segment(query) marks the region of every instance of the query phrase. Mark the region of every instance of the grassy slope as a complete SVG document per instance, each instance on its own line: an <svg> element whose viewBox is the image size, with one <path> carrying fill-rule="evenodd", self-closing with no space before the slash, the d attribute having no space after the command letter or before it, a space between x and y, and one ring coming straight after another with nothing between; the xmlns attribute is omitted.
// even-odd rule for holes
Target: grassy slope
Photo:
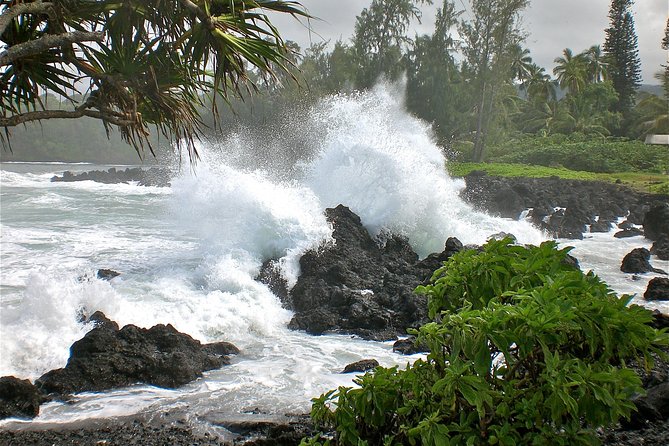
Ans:
<svg viewBox="0 0 669 446"><path fill-rule="evenodd" d="M565 179L570 179L621 183L637 190L652 193L669 193L669 175L639 172L597 173L571 170L563 168L556 168L519 164L489 163L469 163L447 162L447 168L451 176L462 177L474 170L481 170L486 172L490 175L514 177L530 177L535 178L555 176Z"/></svg>

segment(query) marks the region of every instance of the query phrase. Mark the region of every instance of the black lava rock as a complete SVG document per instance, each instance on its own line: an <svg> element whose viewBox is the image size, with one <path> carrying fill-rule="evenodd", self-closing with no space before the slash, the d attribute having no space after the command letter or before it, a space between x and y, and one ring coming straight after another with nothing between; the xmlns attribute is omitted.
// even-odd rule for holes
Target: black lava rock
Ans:
<svg viewBox="0 0 669 446"><path fill-rule="evenodd" d="M657 256L659 260L669 261L669 236L662 235L654 242L650 250L650 254Z"/></svg>
<svg viewBox="0 0 669 446"><path fill-rule="evenodd" d="M39 413L39 407L43 400L43 398L36 387L28 380L24 380L11 376L0 377L0 420L11 417L22 418L35 418Z"/></svg>
<svg viewBox="0 0 669 446"><path fill-rule="evenodd" d="M96 274L97 278L103 280L110 280L118 276L122 273L109 269L99 269Z"/></svg>
<svg viewBox="0 0 669 446"><path fill-rule="evenodd" d="M462 248L462 244L456 239L448 240L445 251L420 261L406 239L396 236L387 237L383 243L375 241L361 224L360 218L345 206L340 205L335 208L326 210L326 216L333 226L334 244L306 252L300 260L301 276L283 303L296 313L288 327L292 329L304 330L313 334L332 332L355 334L367 339L383 340L395 339L398 334L405 334L407 328L419 326L427 321L426 296L415 295L413 290L430 278L434 270L442 265L443 261Z"/></svg>
<svg viewBox="0 0 669 446"><path fill-rule="evenodd" d="M644 194L618 184L575 180L566 180L555 177L543 178L511 178L486 175L479 172L473 172L465 177L466 186L460 196L478 209L494 214L515 218L517 210L531 209L528 216L535 225L556 237L581 239L589 224L592 232L603 232L608 230L608 224L617 218L627 216L628 225L643 223L645 214L650 208L650 203L658 199L657 195Z"/></svg>
<svg viewBox="0 0 669 446"><path fill-rule="evenodd" d="M106 171L97 170L75 174L69 171L65 171L62 176L55 176L51 178L51 182L60 182L93 181L107 184L126 183L135 182L143 186L151 186L166 187L170 185L170 180L171 174L169 169L154 167L148 169L136 168L127 168L124 170L118 170L115 168L111 168Z"/></svg>
<svg viewBox="0 0 669 446"><path fill-rule="evenodd" d="M646 290L644 294L644 299L650 301L665 301L669 300L669 278L655 277L650 281Z"/></svg>
<svg viewBox="0 0 669 446"><path fill-rule="evenodd" d="M669 237L669 202L666 201L662 202L655 202L644 216L643 224L645 237L651 240L657 240L662 236Z"/></svg>
<svg viewBox="0 0 669 446"><path fill-rule="evenodd" d="M229 363L227 355L237 352L236 347L226 343L220 343L203 345L186 334L178 332L172 325L157 325L149 329L139 328L131 324L119 329L116 323L107 319L101 312L97 312L89 319L95 323L95 327L82 338L74 343L70 349L70 357L65 368L50 371L38 379L35 384L44 393L62 395L86 391L101 391L141 383L169 388L174 388L185 384L201 376L204 371L215 369Z"/></svg>
<svg viewBox="0 0 669 446"><path fill-rule="evenodd" d="M374 359L365 359L349 364L345 367L342 373L346 374L347 373L361 372L365 372L369 370L373 370L374 368L379 367L378 361Z"/></svg>
<svg viewBox="0 0 669 446"><path fill-rule="evenodd" d="M662 274L667 274L663 271L655 268L650 264L650 253L648 249L644 248L635 248L622 259L621 271L627 273L643 273L652 272Z"/></svg>

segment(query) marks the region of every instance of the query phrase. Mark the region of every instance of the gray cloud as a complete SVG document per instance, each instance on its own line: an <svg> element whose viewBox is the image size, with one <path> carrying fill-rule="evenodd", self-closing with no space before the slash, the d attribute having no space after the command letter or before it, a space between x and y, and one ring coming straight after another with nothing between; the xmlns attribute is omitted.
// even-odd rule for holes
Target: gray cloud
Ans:
<svg viewBox="0 0 669 446"><path fill-rule="evenodd" d="M561 55L563 48L570 48L576 53L596 44L604 44L604 30L608 25L608 11L611 0L534 0L524 14L523 23L528 35L526 43L535 62L550 72L554 65L552 60ZM311 21L311 33L306 27L286 17L278 17L275 22L286 38L297 42L303 47L309 46L310 42L348 40L353 32L356 17L372 0L300 0L312 15L321 19ZM660 70L660 64L667 64L667 53L660 48L668 13L666 0L637 0L633 8L642 66L642 74L644 83L657 83L652 74ZM437 6L425 7L423 25L416 25L415 30L420 33L429 32ZM468 4L467 0L457 0L456 5L460 8ZM442 4L439 0L435 0L436 5ZM468 17L466 10L463 17Z"/></svg>

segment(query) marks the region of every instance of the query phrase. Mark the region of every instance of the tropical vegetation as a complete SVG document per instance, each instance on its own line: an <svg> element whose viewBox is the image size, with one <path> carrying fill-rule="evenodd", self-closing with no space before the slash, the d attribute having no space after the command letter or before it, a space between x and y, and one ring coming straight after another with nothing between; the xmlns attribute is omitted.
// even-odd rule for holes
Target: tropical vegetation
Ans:
<svg viewBox="0 0 669 446"><path fill-rule="evenodd" d="M594 428L612 424L629 415L635 409L630 397L642 391L640 377L629 366L632 360L647 368L652 362L652 353L669 344L669 335L651 327L652 313L642 307L629 304L631 296L617 296L594 273L583 273L568 260L568 248L558 249L554 242L546 242L539 246L519 246L505 240L488 242L481 250L465 250L453 256L435 272L429 285L418 287L417 292L427 295L430 322L413 331L418 342L429 347L428 355L403 369L379 367L355 379L356 387L340 387L314 399L311 416L323 432L302 441L302 445L492 445L545 444L558 445L597 444Z"/></svg>
<svg viewBox="0 0 669 446"><path fill-rule="evenodd" d="M5 49L0 55L0 126L5 128L4 143L9 142L10 128L30 122L56 118L67 119L86 117L100 120L108 133L113 128L141 155L146 147L153 153L150 136L152 129L177 144L184 144L192 158L197 155L194 142L203 132L200 107L209 101L212 115L218 116L217 97L227 101L233 95L257 88L250 78L251 72L263 79L276 78L279 70L288 70L290 49L270 20L268 11L307 17L298 2L278 0L54 0L11 0L0 4L0 36ZM43 92L54 93L70 104L69 108L55 107L44 99Z"/></svg>
<svg viewBox="0 0 669 446"><path fill-rule="evenodd" d="M94 40L55 45L36 55L3 64L0 86L6 93L0 121L25 147L41 128L29 125L27 131L7 125L52 116L70 117L91 116L104 124L104 128L132 143L142 153L144 147L153 148L157 140L183 142L194 152L194 139L228 132L243 124L256 128L327 95L369 88L379 80L406 81L406 109L432 125L436 141L450 159L473 161L535 162L597 172L620 171L621 152L627 152L630 159L650 159L644 154L663 148L647 149L635 141L654 133L669 134L667 107L669 70L663 66L656 76L666 91L638 92L638 53L633 21L629 14L631 0L611 0L610 26L602 32L603 46L594 44L580 52L568 47L556 56L553 70L537 65L525 45L521 19L528 0L476 0L466 5L450 0L440 0L432 33L410 36L410 23L423 20L422 10L433 0L374 0L357 16L353 36L349 41L320 42L303 49L280 36L265 11L304 15L298 4L288 1L170 0L172 14L157 14L158 6L165 7L165 2L66 0L48 2L55 14L32 14L29 9L46 8L47 2L14 1L2 4L3 41L9 49L54 37L55 29L99 33ZM659 163L636 163L631 170L667 168L661 155ZM236 113L219 113L224 102L232 106ZM514 148L519 140L527 155L521 155ZM669 22L661 45L668 45ZM551 156L541 156L563 141L563 147L550 150ZM257 89L263 94L248 100ZM604 153L613 147L612 160ZM50 90L55 96L40 96Z"/></svg>

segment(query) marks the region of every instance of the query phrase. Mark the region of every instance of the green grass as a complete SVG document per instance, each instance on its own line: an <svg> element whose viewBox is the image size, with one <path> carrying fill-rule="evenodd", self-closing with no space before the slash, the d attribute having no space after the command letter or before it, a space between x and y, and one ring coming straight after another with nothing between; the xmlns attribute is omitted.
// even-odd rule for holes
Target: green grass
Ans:
<svg viewBox="0 0 669 446"><path fill-rule="evenodd" d="M565 168L554 168L542 166L519 164L495 163L470 163L448 162L447 169L450 175L456 177L462 177L475 170L481 170L490 175L509 177L523 177L538 178L556 176L563 179L570 179L592 181L601 181L615 183L619 183L643 192L659 194L669 194L669 175L641 172L596 173L592 172L570 170Z"/></svg>

